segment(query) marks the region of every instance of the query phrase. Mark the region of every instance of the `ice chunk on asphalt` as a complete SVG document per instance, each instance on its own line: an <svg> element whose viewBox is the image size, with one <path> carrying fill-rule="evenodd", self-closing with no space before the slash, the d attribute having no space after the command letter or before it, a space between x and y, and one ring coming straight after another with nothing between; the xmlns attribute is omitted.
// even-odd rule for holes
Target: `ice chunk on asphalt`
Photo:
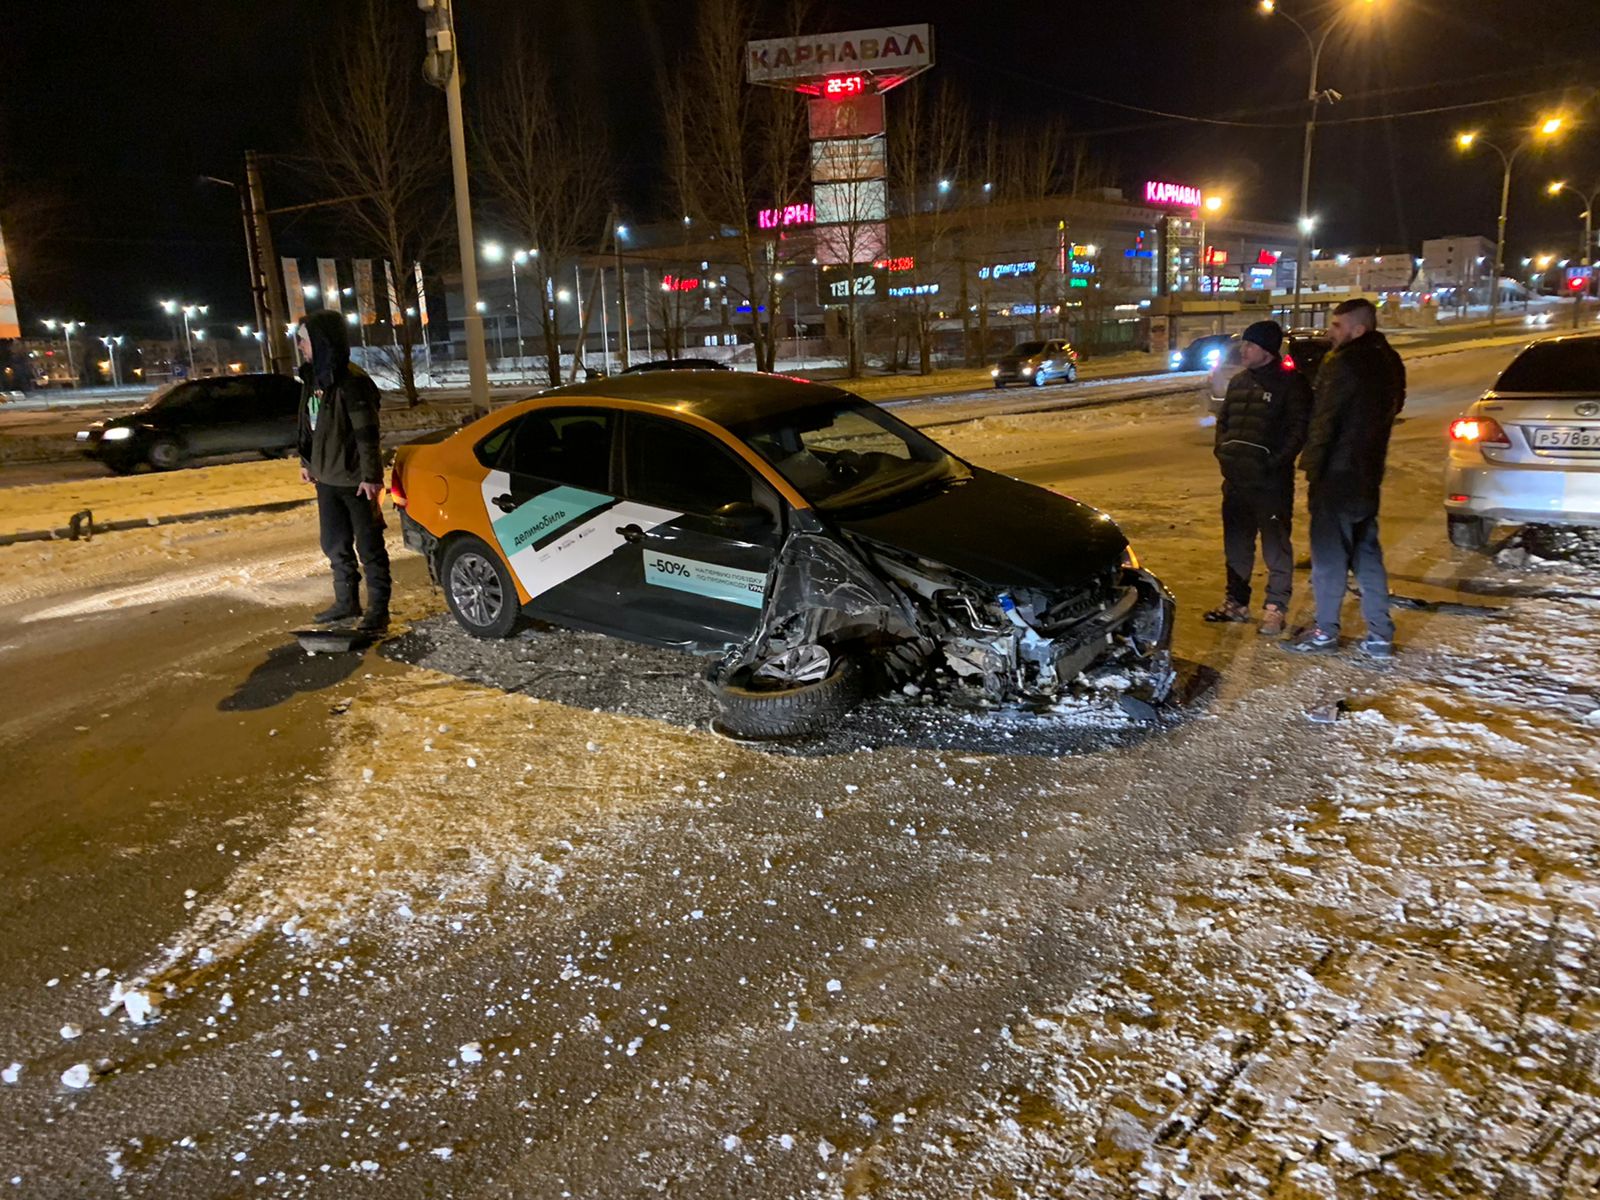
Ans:
<svg viewBox="0 0 1600 1200"><path fill-rule="evenodd" d="M447 1160L451 1158L453 1154L453 1148L446 1146L433 1148L430 1152L432 1155L442 1160Z"/></svg>
<svg viewBox="0 0 1600 1200"><path fill-rule="evenodd" d="M59 1031L60 1035L63 1040L72 1040L78 1038L83 1032L81 1027L75 1024L67 1023L62 1026Z"/></svg>
<svg viewBox="0 0 1600 1200"><path fill-rule="evenodd" d="M474 1041L463 1044L459 1048L459 1055L462 1062L467 1063L476 1063L482 1061L481 1043Z"/></svg>
<svg viewBox="0 0 1600 1200"><path fill-rule="evenodd" d="M123 991L120 1002L129 1020L136 1024L143 1024L155 1016L159 1007L159 998L147 989L136 988Z"/></svg>
<svg viewBox="0 0 1600 1200"><path fill-rule="evenodd" d="M831 993L836 993L842 990L842 983L837 979L829 979L826 984L827 991Z"/></svg>
<svg viewBox="0 0 1600 1200"><path fill-rule="evenodd" d="M89 1087L92 1081L92 1076L89 1066L84 1063L78 1063L64 1071L61 1076L61 1081L65 1086L75 1089L83 1089Z"/></svg>
<svg viewBox="0 0 1600 1200"><path fill-rule="evenodd" d="M722 1145L725 1151L734 1152L738 1150L742 1144L742 1140L737 1134L728 1134L723 1138Z"/></svg>
<svg viewBox="0 0 1600 1200"><path fill-rule="evenodd" d="M7 1067L0 1070L0 1080L9 1086L17 1083L24 1065L14 1061Z"/></svg>

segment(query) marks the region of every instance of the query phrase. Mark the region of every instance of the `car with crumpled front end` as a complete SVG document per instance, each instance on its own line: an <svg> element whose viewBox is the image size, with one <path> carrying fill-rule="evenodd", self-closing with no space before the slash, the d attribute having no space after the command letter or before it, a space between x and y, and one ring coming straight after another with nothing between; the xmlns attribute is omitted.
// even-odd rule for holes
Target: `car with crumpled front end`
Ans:
<svg viewBox="0 0 1600 1200"><path fill-rule="evenodd" d="M407 546L423 553L455 619L475 637L506 637L523 617L705 655L723 729L746 736L790 736L825 728L871 692L908 689L975 705L1043 705L1094 686L1098 675L1146 702L1160 702L1171 685L1172 597L1138 561L1112 517L1066 496L967 463L885 410L837 388L773 376L725 372L657 372L563 388L497 411L450 436L398 447L391 486Z"/></svg>
<svg viewBox="0 0 1600 1200"><path fill-rule="evenodd" d="M1486 546L1497 523L1600 526L1600 333L1545 338L1525 346L1487 391L1449 426L1444 505L1450 542L1465 549Z"/></svg>

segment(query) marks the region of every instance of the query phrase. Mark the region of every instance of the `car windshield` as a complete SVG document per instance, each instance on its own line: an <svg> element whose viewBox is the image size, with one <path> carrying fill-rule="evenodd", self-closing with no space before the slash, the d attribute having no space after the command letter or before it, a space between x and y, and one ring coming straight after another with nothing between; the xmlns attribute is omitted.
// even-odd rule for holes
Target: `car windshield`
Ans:
<svg viewBox="0 0 1600 1200"><path fill-rule="evenodd" d="M821 510L835 511L857 507L970 478L970 469L935 443L878 407L853 398L836 403L818 405L735 427L732 431L764 458L809 501Z"/></svg>
<svg viewBox="0 0 1600 1200"><path fill-rule="evenodd" d="M1600 338L1580 338L1537 343L1525 349L1503 372L1493 390L1505 393L1600 393Z"/></svg>
<svg viewBox="0 0 1600 1200"><path fill-rule="evenodd" d="M1046 343L1042 341L1032 341L1016 345L1010 353L1015 356L1022 357L1030 357L1042 353L1046 347Z"/></svg>

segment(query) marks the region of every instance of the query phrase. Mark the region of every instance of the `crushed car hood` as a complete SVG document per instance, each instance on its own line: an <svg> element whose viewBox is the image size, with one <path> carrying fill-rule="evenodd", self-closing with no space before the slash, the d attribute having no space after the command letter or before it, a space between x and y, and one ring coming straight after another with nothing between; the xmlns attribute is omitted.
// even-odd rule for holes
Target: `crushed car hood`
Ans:
<svg viewBox="0 0 1600 1200"><path fill-rule="evenodd" d="M834 518L841 529L866 541L941 564L994 588L1068 589L1100 578L1119 564L1127 541L1118 526L1102 513L1074 499L980 468L972 468L972 478L897 507L843 513Z"/></svg>

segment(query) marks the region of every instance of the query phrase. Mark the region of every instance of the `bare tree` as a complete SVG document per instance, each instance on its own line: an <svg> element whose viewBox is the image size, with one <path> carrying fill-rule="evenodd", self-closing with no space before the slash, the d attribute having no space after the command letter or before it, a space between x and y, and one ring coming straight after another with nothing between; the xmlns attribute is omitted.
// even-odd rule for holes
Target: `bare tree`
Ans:
<svg viewBox="0 0 1600 1200"><path fill-rule="evenodd" d="M447 155L442 104L425 94L419 66L420 43L406 19L406 11L378 0L364 0L358 14L335 41L332 61L319 57L304 114L312 176L331 198L343 198L340 216L359 253L385 258L393 264L403 308L420 305L412 264L429 262L449 241L450 208L441 187ZM417 403L414 350L417 333L408 320L396 327L400 338L399 375L409 403Z"/></svg>
<svg viewBox="0 0 1600 1200"><path fill-rule="evenodd" d="M759 228L758 210L792 203L801 193L807 179L805 107L796 96L772 89L746 86L743 50L753 31L751 0L705 0L697 6L696 37L681 71L663 82L669 168L686 212L714 227L734 230L734 264L741 275L758 370L772 371L781 334L777 277L794 250L777 231ZM805 18L799 4L785 10L796 32Z"/></svg>
<svg viewBox="0 0 1600 1200"><path fill-rule="evenodd" d="M933 370L932 335L934 315L947 302L938 295L949 284L947 265L955 256L954 239L956 220L939 182L965 179L968 148L968 115L963 101L947 80L932 85L924 75L896 94L896 115L891 127L888 150L889 170L900 198L898 232L892 253L913 259L905 286L911 290L899 307L911 316L921 374Z"/></svg>
<svg viewBox="0 0 1600 1200"><path fill-rule="evenodd" d="M585 111L569 103L557 104L548 82L554 72L536 40L522 35L480 100L476 149L478 168L490 195L529 250L525 275L535 302L550 385L560 385L560 329L555 297L562 275L580 255L598 248L612 182L605 155L595 151L605 138Z"/></svg>
<svg viewBox="0 0 1600 1200"><path fill-rule="evenodd" d="M1051 203L1070 188L1071 148L1065 121L1054 115L1037 124L1014 129L1001 143L998 194L1019 213L1018 228L1022 235L1024 260L1031 262L1031 269L1022 277L1032 306L1031 335L1036 340L1042 337L1046 307L1053 303L1064 317L1069 254L1067 250L1068 232L1063 208Z"/></svg>

